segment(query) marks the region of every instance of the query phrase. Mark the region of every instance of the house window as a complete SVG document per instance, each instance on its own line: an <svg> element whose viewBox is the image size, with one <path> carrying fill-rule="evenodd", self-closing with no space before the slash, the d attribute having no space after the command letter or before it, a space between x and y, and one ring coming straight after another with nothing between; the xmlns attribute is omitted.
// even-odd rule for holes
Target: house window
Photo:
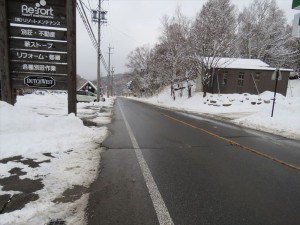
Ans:
<svg viewBox="0 0 300 225"><path fill-rule="evenodd" d="M244 72L240 72L238 76L238 84L237 82L238 87L243 87L244 79Z"/></svg>
<svg viewBox="0 0 300 225"><path fill-rule="evenodd" d="M223 86L227 85L228 81L228 73L226 70L223 74L223 79L222 84Z"/></svg>

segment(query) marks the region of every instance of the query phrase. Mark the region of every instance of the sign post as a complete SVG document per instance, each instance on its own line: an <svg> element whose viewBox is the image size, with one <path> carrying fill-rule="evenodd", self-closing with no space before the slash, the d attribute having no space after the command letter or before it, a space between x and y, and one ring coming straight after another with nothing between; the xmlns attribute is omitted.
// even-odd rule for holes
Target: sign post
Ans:
<svg viewBox="0 0 300 225"><path fill-rule="evenodd" d="M72 112L76 114L76 72L76 20L76 0L66 0L67 2L67 23L68 27L67 36L69 41L67 46L68 54L67 60L68 62L68 112L72 114Z"/></svg>
<svg viewBox="0 0 300 225"><path fill-rule="evenodd" d="M13 96L13 91L11 83L11 79L9 69L9 58L8 53L9 49L8 42L8 34L7 13L7 4L6 0L0 0L0 99L10 104L14 104L15 100Z"/></svg>
<svg viewBox="0 0 300 225"><path fill-rule="evenodd" d="M275 105L276 97L277 90L278 80L281 80L281 74L280 69L277 68L274 72L272 77L272 81L273 80L275 80L275 86L274 95L272 109L271 117L273 117L274 109ZM276 78L274 79L273 78L273 77ZM275 75L275 77L273 76Z"/></svg>
<svg viewBox="0 0 300 225"><path fill-rule="evenodd" d="M1 59L0 66L2 92L8 96L2 99L12 104L14 104L10 101L7 89L12 90L18 88L36 88L58 90L68 90L68 113L76 113L76 0L0 0L1 11L0 14L1 38L0 53Z"/></svg>

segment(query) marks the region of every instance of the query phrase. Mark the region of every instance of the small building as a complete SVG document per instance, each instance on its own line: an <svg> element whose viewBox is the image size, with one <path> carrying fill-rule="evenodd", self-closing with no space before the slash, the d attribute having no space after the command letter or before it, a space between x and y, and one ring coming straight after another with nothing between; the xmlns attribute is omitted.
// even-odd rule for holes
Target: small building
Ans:
<svg viewBox="0 0 300 225"><path fill-rule="evenodd" d="M276 68L270 66L262 61L258 59L225 58L220 58L216 64L215 69L215 75L213 78L209 92L216 93L230 94L235 93L242 93L259 94L266 91L270 91L274 92L275 88L275 74ZM280 68L280 74L277 86L277 92L285 96L287 92L289 76L292 70L288 69L284 69Z"/></svg>
<svg viewBox="0 0 300 225"><path fill-rule="evenodd" d="M85 91L89 91L93 93L97 93L97 89L95 85L90 81L87 81L86 83L81 86L78 90Z"/></svg>

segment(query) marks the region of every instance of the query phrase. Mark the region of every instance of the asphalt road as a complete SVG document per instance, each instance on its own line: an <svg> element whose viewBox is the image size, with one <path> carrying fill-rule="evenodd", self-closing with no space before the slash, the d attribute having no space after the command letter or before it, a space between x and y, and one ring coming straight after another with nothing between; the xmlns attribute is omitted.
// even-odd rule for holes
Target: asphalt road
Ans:
<svg viewBox="0 0 300 225"><path fill-rule="evenodd" d="M87 212L88 224L101 224L142 225L146 224L217 225L300 225L300 144L281 137L267 134L183 113L163 109L128 99L118 98L115 105L113 122L110 126L111 135L103 144L108 149L102 153L101 162L101 168L99 176L92 186Z"/></svg>

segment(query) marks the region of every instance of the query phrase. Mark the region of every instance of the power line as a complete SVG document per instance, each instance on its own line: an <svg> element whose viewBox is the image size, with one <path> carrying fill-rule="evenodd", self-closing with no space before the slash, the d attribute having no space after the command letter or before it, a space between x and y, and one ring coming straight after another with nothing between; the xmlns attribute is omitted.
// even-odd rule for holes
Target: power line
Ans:
<svg viewBox="0 0 300 225"><path fill-rule="evenodd" d="M137 40L128 34L116 27L110 24L111 27L120 33L129 38L133 40L131 41L136 41L134 42L139 43L141 42Z"/></svg>
<svg viewBox="0 0 300 225"><path fill-rule="evenodd" d="M108 13L109 21L108 19L109 23L108 21L108 26L105 27L109 30L108 31L110 37L109 38L112 43L113 47L114 46L114 42L112 32L111 26L110 26L112 23L111 15L112 14ZM110 1L108 1L108 11L111 12L110 5Z"/></svg>
<svg viewBox="0 0 300 225"><path fill-rule="evenodd" d="M91 12L93 10L90 8L88 8L84 2L81 1L83 0L80 0L81 4L84 6L85 6L86 9Z"/></svg>
<svg viewBox="0 0 300 225"><path fill-rule="evenodd" d="M89 8L90 6L90 12L92 10L91 3L90 5L90 0L88 0Z"/></svg>
<svg viewBox="0 0 300 225"><path fill-rule="evenodd" d="M80 4L77 3L77 9L81 18L90 38L95 49L97 52L98 44L98 43L95 37L94 33L92 29L89 21L86 15L86 13L84 7L83 8L84 2L83 4L82 0L79 0ZM101 49L100 51L101 57L101 61L107 73L109 70L107 64L104 58Z"/></svg>
<svg viewBox="0 0 300 225"><path fill-rule="evenodd" d="M94 35L89 23L88 22L85 17L83 11L82 13L82 9L81 9L79 4L77 2L77 9L82 20L84 25L85 25L86 29L91 40L94 47L97 48L97 42Z"/></svg>

